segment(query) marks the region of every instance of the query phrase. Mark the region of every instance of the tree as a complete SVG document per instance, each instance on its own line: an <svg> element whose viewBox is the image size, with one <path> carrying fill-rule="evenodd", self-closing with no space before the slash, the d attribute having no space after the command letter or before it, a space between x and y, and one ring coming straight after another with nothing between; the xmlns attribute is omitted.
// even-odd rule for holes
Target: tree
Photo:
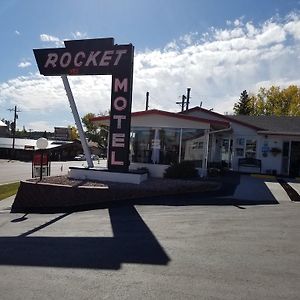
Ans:
<svg viewBox="0 0 300 300"><path fill-rule="evenodd" d="M286 105L289 106L287 115L294 116L300 116L300 88L295 85L290 85L290 86L283 90L282 92L282 96L285 100Z"/></svg>
<svg viewBox="0 0 300 300"><path fill-rule="evenodd" d="M75 140L79 138L79 136L77 128L74 126L69 125L68 127L70 130L70 139L74 141Z"/></svg>
<svg viewBox="0 0 300 300"><path fill-rule="evenodd" d="M106 127L102 125L100 126L95 125L91 120L97 116L93 113L87 113L82 119L82 121L86 129L86 135L89 140L97 143L98 144L100 148L107 148L107 141L108 131Z"/></svg>
<svg viewBox="0 0 300 300"><path fill-rule="evenodd" d="M272 86L268 88L261 87L256 95L252 95L248 96L248 102L245 95L243 96L244 91L241 95L239 102L234 104L234 110L235 114L245 114L256 115L265 115L288 116L300 116L300 88L295 85L291 85L286 88L282 89L278 86ZM246 110L250 108L250 112Z"/></svg>
<svg viewBox="0 0 300 300"><path fill-rule="evenodd" d="M250 115L252 111L251 104L248 94L246 90L244 90L241 94L240 99L239 97L239 102L235 103L233 109L235 114L238 115Z"/></svg>

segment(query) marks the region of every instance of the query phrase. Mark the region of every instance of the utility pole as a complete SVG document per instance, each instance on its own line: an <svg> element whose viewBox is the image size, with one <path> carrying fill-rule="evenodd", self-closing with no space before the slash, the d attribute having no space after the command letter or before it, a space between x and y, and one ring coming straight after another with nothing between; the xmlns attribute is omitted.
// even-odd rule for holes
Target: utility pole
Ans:
<svg viewBox="0 0 300 300"><path fill-rule="evenodd" d="M191 88L187 88L187 95L182 95L182 101L180 102L176 102L177 105L178 103L181 107L181 112L185 111L183 110L187 110L189 109L190 97Z"/></svg>
<svg viewBox="0 0 300 300"><path fill-rule="evenodd" d="M13 107L15 108L7 109L10 111L14 111L14 119L13 123L12 132L13 138L12 149L11 153L10 158L13 159L15 155L15 144L16 128L16 121L18 118L17 112L20 112L20 110L17 110L17 106Z"/></svg>
<svg viewBox="0 0 300 300"><path fill-rule="evenodd" d="M146 110L145 108L146 112L149 108L149 93L147 90L146 95Z"/></svg>
<svg viewBox="0 0 300 300"><path fill-rule="evenodd" d="M178 102L175 103L178 104L181 106L181 112L185 111L184 110L186 97L185 95L182 95L182 101Z"/></svg>
<svg viewBox="0 0 300 300"><path fill-rule="evenodd" d="M187 88L187 95L186 100L187 98L186 103L186 110L190 109L189 108L190 98L190 94L191 88Z"/></svg>

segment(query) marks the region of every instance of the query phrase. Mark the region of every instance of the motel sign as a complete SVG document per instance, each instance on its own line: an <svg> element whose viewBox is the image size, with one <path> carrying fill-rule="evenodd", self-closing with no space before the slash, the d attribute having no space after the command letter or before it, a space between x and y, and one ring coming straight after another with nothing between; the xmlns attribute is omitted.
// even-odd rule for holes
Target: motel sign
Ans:
<svg viewBox="0 0 300 300"><path fill-rule="evenodd" d="M47 76L70 75L112 75L111 102L108 163L108 169L112 171L119 171L124 172L128 171L129 165L129 151L130 129L132 98L133 66L133 60L134 48L132 44L120 45L114 44L114 38L104 38L102 39L95 39L64 41L65 48L39 49L34 49L34 54L41 74Z"/></svg>

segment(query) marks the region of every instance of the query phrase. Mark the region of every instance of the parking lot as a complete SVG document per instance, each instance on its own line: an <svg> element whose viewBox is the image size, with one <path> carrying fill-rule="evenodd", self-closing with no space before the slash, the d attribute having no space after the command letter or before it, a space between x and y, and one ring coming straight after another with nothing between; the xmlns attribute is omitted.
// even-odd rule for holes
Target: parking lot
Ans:
<svg viewBox="0 0 300 300"><path fill-rule="evenodd" d="M226 195L198 195L174 197L162 197L112 206L106 209L66 214L9 214L10 200L0 201L0 261L1 279L0 283L1 299L201 299L299 299L300 291L299 283L300 273L300 223L299 218L300 204L291 201L275 181L242 176L234 190L228 190Z"/></svg>
<svg viewBox="0 0 300 300"><path fill-rule="evenodd" d="M25 180L31 178L32 174L32 162L26 162L11 160L0 159L0 184L2 184L19 181L20 180ZM56 176L63 175L67 174L69 166L86 166L86 161L52 161L51 164L51 176ZM105 167L107 161L102 159L98 161L94 161L94 165L98 167Z"/></svg>

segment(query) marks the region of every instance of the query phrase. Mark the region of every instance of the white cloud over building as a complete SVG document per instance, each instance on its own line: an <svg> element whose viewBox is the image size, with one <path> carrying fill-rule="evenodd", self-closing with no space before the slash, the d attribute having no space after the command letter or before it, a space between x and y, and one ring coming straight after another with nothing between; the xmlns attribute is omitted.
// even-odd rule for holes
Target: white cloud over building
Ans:
<svg viewBox="0 0 300 300"><path fill-rule="evenodd" d="M262 24L256 25L241 19L226 22L225 28L211 28L206 34L188 33L160 49L149 50L136 52L134 64L134 76L133 111L145 109L145 92L150 91L150 108L162 109L172 111L179 111L179 107L176 103L186 91L186 87L191 87L191 106L196 106L202 102L204 107L211 108L221 113L232 111L233 105L238 99L241 91L256 92L260 86L280 85L284 87L294 83L300 85L299 71L300 35L300 16L294 13L281 20L276 18L268 20ZM27 76L19 77L0 84L0 93L3 101L7 101L9 105L16 104L23 110L39 109L45 113L52 112L59 108L69 112L67 99L60 77L44 77L37 74ZM78 108L81 114L92 112L97 113L107 111L110 105L110 98L111 78L107 76L84 76L80 77L70 77L70 82ZM62 41L57 37L42 33L40 37L42 41L61 45ZM79 38L88 36L84 33L76 32L72 35ZM23 67L29 62L23 62L18 66Z"/></svg>

